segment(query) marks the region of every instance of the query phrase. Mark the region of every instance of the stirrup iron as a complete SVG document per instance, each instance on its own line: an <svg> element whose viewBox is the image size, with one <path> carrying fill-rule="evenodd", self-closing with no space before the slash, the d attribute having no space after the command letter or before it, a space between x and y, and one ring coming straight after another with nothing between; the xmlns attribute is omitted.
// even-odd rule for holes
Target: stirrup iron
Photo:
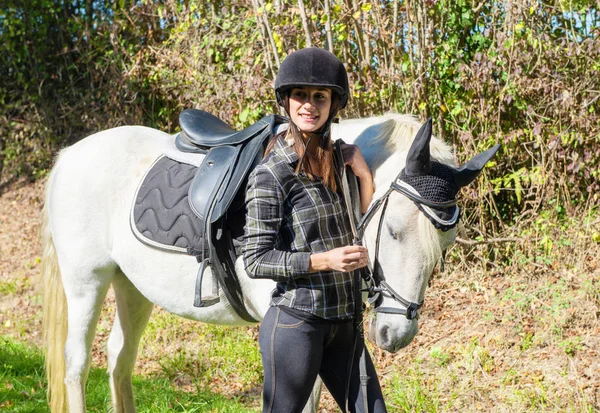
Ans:
<svg viewBox="0 0 600 413"><path fill-rule="evenodd" d="M210 266L210 262L209 258L205 258L202 262L197 275L196 284L194 306L202 308L211 306L220 302L219 289L218 281L215 278L211 271L212 279L212 295L202 297L202 284L204 272L206 271L206 268Z"/></svg>

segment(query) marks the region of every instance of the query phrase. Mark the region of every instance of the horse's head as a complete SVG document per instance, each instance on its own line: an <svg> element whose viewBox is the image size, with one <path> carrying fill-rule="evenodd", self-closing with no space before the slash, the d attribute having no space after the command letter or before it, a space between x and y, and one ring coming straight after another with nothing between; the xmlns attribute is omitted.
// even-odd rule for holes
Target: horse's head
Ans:
<svg viewBox="0 0 600 413"><path fill-rule="evenodd" d="M409 344L418 331L418 310L423 303L425 290L436 263L441 259L442 253L455 239L459 213L455 197L460 188L472 182L498 149L498 145L476 156L464 165L456 168L448 155L451 151L440 141L436 139L434 149L431 142L431 121L427 121L419 130L408 151L398 150L377 168L375 177L378 188L374 202L364 220L366 226L364 236L370 254L376 293L374 301L376 315L370 326L370 336L380 348L393 352Z"/></svg>

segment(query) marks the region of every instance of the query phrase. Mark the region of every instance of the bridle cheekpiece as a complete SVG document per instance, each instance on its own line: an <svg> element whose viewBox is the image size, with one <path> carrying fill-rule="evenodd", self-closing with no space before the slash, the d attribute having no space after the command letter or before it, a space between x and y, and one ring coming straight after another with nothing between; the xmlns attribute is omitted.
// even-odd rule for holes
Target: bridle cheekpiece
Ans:
<svg viewBox="0 0 600 413"><path fill-rule="evenodd" d="M369 302L375 306L375 312L381 313L405 315L410 320L418 318L418 310L423 306L424 301L417 303L409 301L396 292L387 282L383 274L378 271L380 267L378 263L379 256L381 232L390 195L394 192L398 192L413 201L430 221L439 229L446 231L456 226L460 217L459 209L456 203L455 197L442 201L424 198L419 191L409 184L403 178L404 168L390 186L383 196L375 201L361 219L356 228L356 238L362 240L366 227L378 210L383 209L379 220L376 241L375 253L373 264L369 266L368 271L363 271L363 279L367 285L366 291L370 294ZM401 304L405 308L381 307L383 297L390 298ZM451 216L445 219L448 211L452 211Z"/></svg>

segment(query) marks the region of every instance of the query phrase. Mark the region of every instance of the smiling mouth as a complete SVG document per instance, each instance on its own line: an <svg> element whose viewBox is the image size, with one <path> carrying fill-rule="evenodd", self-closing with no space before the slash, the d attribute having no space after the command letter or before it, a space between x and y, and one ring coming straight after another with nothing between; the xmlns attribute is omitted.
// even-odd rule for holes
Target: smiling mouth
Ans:
<svg viewBox="0 0 600 413"><path fill-rule="evenodd" d="M304 114L300 114L301 118L308 121L314 121L319 117L315 115Z"/></svg>

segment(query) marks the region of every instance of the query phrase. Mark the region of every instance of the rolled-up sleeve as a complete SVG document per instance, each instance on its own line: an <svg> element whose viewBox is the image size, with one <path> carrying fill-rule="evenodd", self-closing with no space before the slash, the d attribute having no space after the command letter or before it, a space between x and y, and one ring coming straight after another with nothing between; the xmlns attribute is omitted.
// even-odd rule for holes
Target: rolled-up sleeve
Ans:
<svg viewBox="0 0 600 413"><path fill-rule="evenodd" d="M310 252L295 252L276 249L278 245L280 227L282 222L285 197L283 188L269 169L260 165L250 174L246 195L246 203L247 211L244 242L243 256L245 268L248 275L253 278L268 278L277 281L283 281L304 276L309 273Z"/></svg>

